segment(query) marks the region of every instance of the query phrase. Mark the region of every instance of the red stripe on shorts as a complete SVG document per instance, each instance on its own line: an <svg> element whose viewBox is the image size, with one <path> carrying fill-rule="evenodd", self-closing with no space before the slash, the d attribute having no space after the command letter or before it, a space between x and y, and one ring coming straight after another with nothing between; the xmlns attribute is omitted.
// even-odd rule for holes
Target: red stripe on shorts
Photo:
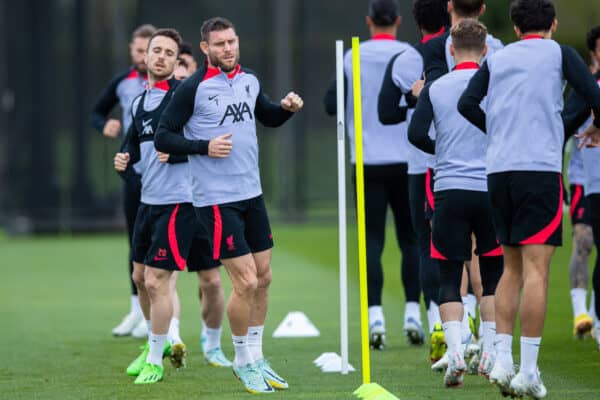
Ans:
<svg viewBox="0 0 600 400"><path fill-rule="evenodd" d="M562 178L560 173L558 176L560 187L559 201L557 207L557 212L555 216L552 220L547 226L537 233L530 237L520 242L521 245L545 244L550 237L558 228L562 220L563 189Z"/></svg>
<svg viewBox="0 0 600 400"><path fill-rule="evenodd" d="M448 260L446 257L441 254L441 253L435 246L432 239L430 241L430 254L431 258L439 260L444 260L444 261Z"/></svg>
<svg viewBox="0 0 600 400"><path fill-rule="evenodd" d="M569 213L571 218L573 218L573 216L581 199L583 190L581 185L575 185L575 192L573 195L573 199L572 199L570 208Z"/></svg>
<svg viewBox="0 0 600 400"><path fill-rule="evenodd" d="M168 238L169 246L173 255L174 260L177 266L180 270L184 270L186 265L186 260L180 255L178 244L176 232L176 219L179 208L179 204L177 204L170 217L168 225Z"/></svg>
<svg viewBox="0 0 600 400"><path fill-rule="evenodd" d="M484 254L482 254L482 256L487 257L492 257L503 256L503 251L501 246L499 246L494 249Z"/></svg>
<svg viewBox="0 0 600 400"><path fill-rule="evenodd" d="M220 210L218 205L213 205L214 222L213 241L213 260L220 260L220 252L222 236L222 220Z"/></svg>

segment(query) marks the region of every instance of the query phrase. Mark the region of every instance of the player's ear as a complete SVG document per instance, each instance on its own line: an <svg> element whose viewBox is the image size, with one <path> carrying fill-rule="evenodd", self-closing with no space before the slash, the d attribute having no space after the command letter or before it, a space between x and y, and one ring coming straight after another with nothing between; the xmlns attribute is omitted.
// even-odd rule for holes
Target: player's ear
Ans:
<svg viewBox="0 0 600 400"><path fill-rule="evenodd" d="M208 43L205 41L201 41L200 44L200 50L206 55L208 55Z"/></svg>
<svg viewBox="0 0 600 400"><path fill-rule="evenodd" d="M396 27L399 27L400 26L402 22L402 18L401 16L397 16L397 17L394 24L395 24Z"/></svg>
<svg viewBox="0 0 600 400"><path fill-rule="evenodd" d="M483 59L486 55L488 51L488 46L486 45L485 44L482 52L482 57Z"/></svg>
<svg viewBox="0 0 600 400"><path fill-rule="evenodd" d="M522 31L521 33L520 29L516 26L513 27L515 34L516 32L517 37L521 38L522 34Z"/></svg>
<svg viewBox="0 0 600 400"><path fill-rule="evenodd" d="M370 16L366 16L366 19L365 19L367 27L371 28L374 24L372 18Z"/></svg>
<svg viewBox="0 0 600 400"><path fill-rule="evenodd" d="M451 42L450 47L450 53L453 58L455 55L455 49L453 44Z"/></svg>
<svg viewBox="0 0 600 400"><path fill-rule="evenodd" d="M454 9L453 5L452 0L449 0L447 4L447 10L450 15L452 13Z"/></svg>
<svg viewBox="0 0 600 400"><path fill-rule="evenodd" d="M551 29L550 29L552 33L555 33L557 29L558 25L558 20L555 18L552 24Z"/></svg>
<svg viewBox="0 0 600 400"><path fill-rule="evenodd" d="M483 4L479 12L479 16L483 16L485 14L486 10L486 6L487 5Z"/></svg>

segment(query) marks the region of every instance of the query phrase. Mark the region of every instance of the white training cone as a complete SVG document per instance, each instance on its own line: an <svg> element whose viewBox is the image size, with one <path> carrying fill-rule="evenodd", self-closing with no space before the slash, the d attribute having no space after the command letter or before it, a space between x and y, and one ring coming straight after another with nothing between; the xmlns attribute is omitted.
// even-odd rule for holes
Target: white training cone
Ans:
<svg viewBox="0 0 600 400"><path fill-rule="evenodd" d="M272 336L276 338L281 337L317 337L321 334L319 331L303 312L295 311L287 314L287 315L274 332Z"/></svg>
<svg viewBox="0 0 600 400"><path fill-rule="evenodd" d="M314 364L322 370L322 372L341 372L342 368L342 358L336 353L328 352L323 354L313 361ZM354 367L348 363L348 371L355 371Z"/></svg>

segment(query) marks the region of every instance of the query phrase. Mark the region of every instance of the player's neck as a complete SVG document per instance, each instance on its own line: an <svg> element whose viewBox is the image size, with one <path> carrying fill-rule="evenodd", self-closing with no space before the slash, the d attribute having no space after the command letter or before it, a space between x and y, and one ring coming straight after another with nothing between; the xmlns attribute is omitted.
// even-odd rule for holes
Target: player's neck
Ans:
<svg viewBox="0 0 600 400"><path fill-rule="evenodd" d="M457 25L461 22L466 19L472 19L479 20L479 17L466 17L460 16L453 12L452 14L451 12L451 24L453 27Z"/></svg>
<svg viewBox="0 0 600 400"><path fill-rule="evenodd" d="M469 54L465 54L467 55L455 55L454 57L455 65L466 64L464 63L475 64L479 64L481 60L481 57L479 57Z"/></svg>
<svg viewBox="0 0 600 400"><path fill-rule="evenodd" d="M387 35L395 37L397 37L397 28L396 24L388 27L373 26L371 27L370 28L371 37L378 35Z"/></svg>
<svg viewBox="0 0 600 400"><path fill-rule="evenodd" d="M148 73L148 81L147 85L148 89L149 90L156 86L157 83L163 82L169 80L172 76L172 75L162 79L160 79L155 76L151 73Z"/></svg>

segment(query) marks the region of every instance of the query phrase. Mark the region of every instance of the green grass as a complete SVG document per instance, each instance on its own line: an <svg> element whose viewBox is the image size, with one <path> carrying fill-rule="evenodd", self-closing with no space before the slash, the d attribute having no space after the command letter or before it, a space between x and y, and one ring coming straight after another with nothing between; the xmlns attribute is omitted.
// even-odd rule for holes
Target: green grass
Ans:
<svg viewBox="0 0 600 400"><path fill-rule="evenodd" d="M0 363L0 399L225 399L248 398L230 371L211 368L202 363L198 340L200 325L195 276L186 273L180 277L179 291L182 302L182 337L187 343L190 355L187 368L177 373L167 364L165 381L151 387L136 387L124 372L126 366L136 355L141 342L130 338L116 339L110 336L110 330L128 309L128 290L123 261L126 257L125 239L120 236L87 236L77 237L20 239L0 238L3 277L0 281L0 317L5 346ZM348 399L361 382L360 363L357 274L355 261L350 264L350 340L351 362L359 371L346 376L321 373L311 362L324 351L339 351L339 322L336 227L329 225L274 226L276 244L273 263L273 281L265 344L266 352L276 369L290 381L291 390L269 397L276 399ZM384 299L388 330L388 348L383 352L372 353L372 379L402 399L480 399L484 397L499 398L497 392L483 378L467 376L464 387L454 390L443 389L441 375L430 372L426 347L413 348L406 345L402 336L403 293L400 282L399 255L390 229L384 259L386 281ZM576 341L571 338L572 325L568 273L569 240L565 240L567 245L556 253L552 269L548 315L541 353L540 365L551 399L582 399L599 398L600 384L597 375L600 365L600 355L593 340ZM274 339L269 336L288 311L304 311L322 332L320 338L300 339ZM231 356L232 349L227 325L223 337L224 351ZM350 259L355 259L355 235L350 235Z"/></svg>

